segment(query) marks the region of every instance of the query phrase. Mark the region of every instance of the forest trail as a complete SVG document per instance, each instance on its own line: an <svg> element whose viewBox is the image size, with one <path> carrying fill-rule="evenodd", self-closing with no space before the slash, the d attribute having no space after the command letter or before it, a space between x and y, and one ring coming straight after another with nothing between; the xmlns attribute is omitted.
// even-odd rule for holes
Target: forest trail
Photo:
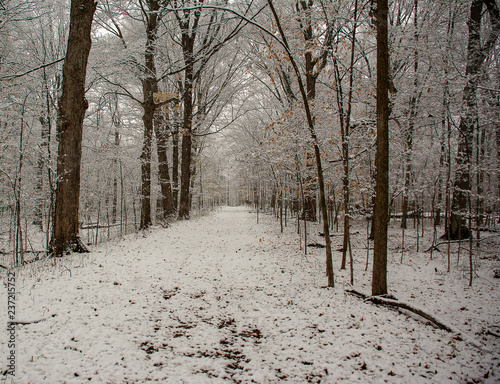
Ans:
<svg viewBox="0 0 500 384"><path fill-rule="evenodd" d="M17 327L17 375L15 383L138 383L153 381L165 383L274 382L311 382L334 383L339 381L377 383L456 382L473 378L494 382L490 369L498 366L498 354L483 354L445 332L434 329L413 318L365 303L344 293L341 275L336 289L325 289L324 250L313 251L306 258L299 249L292 229L281 235L274 219L263 214L259 225L247 208L224 208L210 215L188 221L176 222L166 229L156 229L99 247L89 255L76 255L50 262L31 276L28 269L17 275L17 321L28 323ZM6 333L2 333L0 355L7 356ZM3 314L7 296L3 289L0 297Z"/></svg>

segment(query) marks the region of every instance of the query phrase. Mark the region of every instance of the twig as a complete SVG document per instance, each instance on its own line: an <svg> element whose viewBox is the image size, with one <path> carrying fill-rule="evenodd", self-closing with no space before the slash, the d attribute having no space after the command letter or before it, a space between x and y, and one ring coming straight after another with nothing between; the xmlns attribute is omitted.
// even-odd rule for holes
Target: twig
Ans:
<svg viewBox="0 0 500 384"><path fill-rule="evenodd" d="M47 63L31 69L25 72L18 74L11 75L0 77L0 81L7 81L12 80L19 77L22 77L28 74L33 72L58 63L64 60L66 58L64 57L61 58L56 60L49 63Z"/></svg>
<svg viewBox="0 0 500 384"><path fill-rule="evenodd" d="M8 322L11 324L18 325L26 325L38 323L44 321L48 319L49 318L41 318L43 319L31 320L17 320ZM52 315L53 318L56 315Z"/></svg>

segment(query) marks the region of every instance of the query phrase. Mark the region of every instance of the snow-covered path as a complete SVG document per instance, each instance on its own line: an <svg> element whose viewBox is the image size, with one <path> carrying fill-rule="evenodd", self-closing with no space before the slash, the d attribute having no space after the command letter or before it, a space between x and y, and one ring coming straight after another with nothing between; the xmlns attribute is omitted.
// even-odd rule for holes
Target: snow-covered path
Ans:
<svg viewBox="0 0 500 384"><path fill-rule="evenodd" d="M324 289L324 252L320 250L306 258L299 250L292 230L281 236L272 218L264 216L260 225L246 208L226 208L214 214L189 221L177 222L167 229L157 229L97 248L91 255L77 255L53 261L31 274L29 268L17 274L17 320L29 323L17 326L17 355L15 383L139 383L153 381L165 383L274 382L312 382L333 383L340 382L381 383L464 382L474 379L495 383L491 369L500 370L498 353L482 353L446 332L437 330L411 317L365 303L344 293L342 286L332 289ZM0 295L3 325L5 321L6 293L3 289ZM1 356L7 356L6 333L2 332ZM1 359L0 368L6 370L6 359Z"/></svg>

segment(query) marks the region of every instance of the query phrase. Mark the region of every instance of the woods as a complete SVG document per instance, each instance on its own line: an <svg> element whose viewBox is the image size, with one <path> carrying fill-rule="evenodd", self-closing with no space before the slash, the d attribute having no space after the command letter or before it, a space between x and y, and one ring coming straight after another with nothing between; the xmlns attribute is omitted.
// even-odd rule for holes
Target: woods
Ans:
<svg viewBox="0 0 500 384"><path fill-rule="evenodd" d="M450 1L397 0L388 2L310 0L287 3L267 1L230 2L203 0L65 1L64 7L49 1L31 8L29 0L2 1L0 61L0 116L2 152L0 162L2 264L19 265L48 254L60 256L68 251L83 251L93 244L190 217L217 206L249 204L258 212L275 213L282 231L293 222L305 254L319 222L325 249L327 285L333 288L336 263L343 269L353 265L352 225L369 226L365 249L367 266L373 265L373 295L387 294L387 225L401 226L401 262L410 246L419 249L426 235L431 248L440 241L471 241L458 249L458 256L467 249L472 282L475 253L480 251L481 232L497 231L499 202L499 111L498 40L500 21L498 2L492 0ZM340 261L330 245L340 226L343 240ZM452 263L449 251L447 270Z"/></svg>
<svg viewBox="0 0 500 384"><path fill-rule="evenodd" d="M500 257L500 3L496 0L0 0L0 279L7 289L0 290L5 332L0 332L0 376L7 382L298 382L353 382L374 383L441 382L494 383L498 381L500 322Z"/></svg>

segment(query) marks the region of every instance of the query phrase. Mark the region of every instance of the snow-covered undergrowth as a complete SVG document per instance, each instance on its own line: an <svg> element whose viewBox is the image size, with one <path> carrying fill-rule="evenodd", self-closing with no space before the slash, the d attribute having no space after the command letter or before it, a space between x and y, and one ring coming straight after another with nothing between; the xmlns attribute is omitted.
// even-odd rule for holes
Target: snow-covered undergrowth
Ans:
<svg viewBox="0 0 500 384"><path fill-rule="evenodd" d="M478 349L458 336L435 328L412 315L372 304L345 293L349 279L348 271L338 271L341 252L334 252L336 288L326 288L324 249L310 248L307 256L299 249L297 236L291 225L282 235L274 217L261 215L259 225L247 208L226 208L208 216L176 223L165 229L158 228L95 248L92 253L34 263L16 272L16 305L17 339L15 383L141 383L151 381L166 383L275 382L368 383L494 383L500 379L500 340L489 332L498 333L500 317L499 279L493 279L492 269L498 266L498 258L481 259L473 287L469 288L466 274L454 265L451 273L446 273L445 254L435 252L432 262L428 253L407 252L401 265L399 252L390 255L389 288L394 296L425 309L480 343L484 349ZM364 272L366 251L360 234L353 242L355 253L355 289L370 293L370 272ZM0 356L7 356L7 289L0 289L0 306L2 326ZM0 370L7 371L7 358L0 358ZM335 248L340 246L341 236L333 236ZM398 240L394 237L391 244L396 248Z"/></svg>

